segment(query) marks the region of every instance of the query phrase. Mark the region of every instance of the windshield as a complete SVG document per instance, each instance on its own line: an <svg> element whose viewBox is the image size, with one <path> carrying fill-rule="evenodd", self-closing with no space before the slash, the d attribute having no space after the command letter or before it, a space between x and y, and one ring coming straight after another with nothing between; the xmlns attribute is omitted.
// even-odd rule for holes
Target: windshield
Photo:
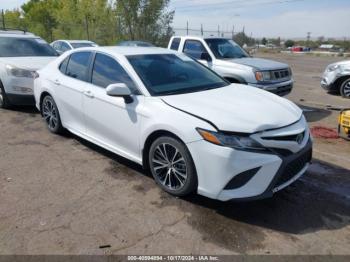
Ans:
<svg viewBox="0 0 350 262"><path fill-rule="evenodd" d="M135 55L127 57L129 61L147 88L151 95L163 95L178 94L202 91L205 90L222 87L228 85L226 81L202 65L190 58L184 55L166 54L153 54L151 55Z"/></svg>
<svg viewBox="0 0 350 262"><path fill-rule="evenodd" d="M226 59L241 58L248 57L248 54L238 45L233 41L232 40L224 39L205 39L206 42L217 59Z"/></svg>
<svg viewBox="0 0 350 262"><path fill-rule="evenodd" d="M27 38L5 37L0 37L0 57L18 57L41 56L58 56L57 52L48 44L43 39L39 38Z"/></svg>
<svg viewBox="0 0 350 262"><path fill-rule="evenodd" d="M78 48L87 47L91 47L96 46L92 43L70 43L74 49Z"/></svg>

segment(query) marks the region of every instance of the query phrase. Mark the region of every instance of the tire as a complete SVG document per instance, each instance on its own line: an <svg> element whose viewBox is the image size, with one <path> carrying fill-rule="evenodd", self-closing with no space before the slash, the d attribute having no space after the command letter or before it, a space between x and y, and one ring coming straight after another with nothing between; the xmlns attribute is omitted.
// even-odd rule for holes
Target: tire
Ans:
<svg viewBox="0 0 350 262"><path fill-rule="evenodd" d="M61 134L65 131L62 125L59 113L57 106L53 98L49 95L48 95L44 97L41 105L41 109L42 115L45 121L50 132L54 133L55 134Z"/></svg>
<svg viewBox="0 0 350 262"><path fill-rule="evenodd" d="M151 172L157 184L165 191L176 196L184 196L194 192L197 188L197 176L194 164L191 156L186 146L180 141L172 137L164 136L155 140L150 147L148 161Z"/></svg>
<svg viewBox="0 0 350 262"><path fill-rule="evenodd" d="M342 82L342 83L340 87L340 93L342 97L346 98L350 98L350 78L349 78Z"/></svg>
<svg viewBox="0 0 350 262"><path fill-rule="evenodd" d="M6 93L2 83L1 82L0 80L0 108L6 109L10 107L11 105L6 95Z"/></svg>

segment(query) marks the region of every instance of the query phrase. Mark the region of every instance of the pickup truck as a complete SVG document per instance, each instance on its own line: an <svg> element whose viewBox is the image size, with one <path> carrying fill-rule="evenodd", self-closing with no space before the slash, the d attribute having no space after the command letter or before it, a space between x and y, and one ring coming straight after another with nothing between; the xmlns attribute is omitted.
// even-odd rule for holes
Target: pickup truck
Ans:
<svg viewBox="0 0 350 262"><path fill-rule="evenodd" d="M291 92L293 85L292 72L290 67L286 64L270 60L252 57L248 54L237 44L232 40L224 38L214 37L205 38L196 36L173 36L168 45L168 49L179 51L184 53L202 63L232 83L238 83L252 86L266 90L281 96L286 95Z"/></svg>

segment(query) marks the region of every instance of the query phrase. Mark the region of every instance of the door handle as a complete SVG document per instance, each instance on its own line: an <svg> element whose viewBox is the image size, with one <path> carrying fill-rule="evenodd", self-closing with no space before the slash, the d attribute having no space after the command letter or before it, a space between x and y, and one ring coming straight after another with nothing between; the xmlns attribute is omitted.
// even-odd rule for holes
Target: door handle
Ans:
<svg viewBox="0 0 350 262"><path fill-rule="evenodd" d="M56 85L60 85L60 81L57 79L55 80L54 81L55 86Z"/></svg>
<svg viewBox="0 0 350 262"><path fill-rule="evenodd" d="M94 98L94 94L90 91L84 91L84 95L90 98Z"/></svg>

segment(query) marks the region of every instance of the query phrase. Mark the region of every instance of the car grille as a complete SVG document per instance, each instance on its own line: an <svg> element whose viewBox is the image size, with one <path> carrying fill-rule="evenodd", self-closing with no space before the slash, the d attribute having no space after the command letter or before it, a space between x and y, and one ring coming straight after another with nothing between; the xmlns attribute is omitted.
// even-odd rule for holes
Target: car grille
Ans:
<svg viewBox="0 0 350 262"><path fill-rule="evenodd" d="M296 134L285 136L277 136L267 137L263 137L261 138L265 140L269 140L286 141L291 141L298 142L303 140L305 135L305 131L302 132L297 134Z"/></svg>
<svg viewBox="0 0 350 262"><path fill-rule="evenodd" d="M275 186L277 187L285 183L290 180L295 176L304 168L306 164L310 162L312 158L312 150L310 149L303 154L299 157L293 160L287 164L282 174L278 179Z"/></svg>
<svg viewBox="0 0 350 262"><path fill-rule="evenodd" d="M284 69L280 70L275 70L271 71L271 73L272 79L277 80L286 78L290 78L290 73L289 69Z"/></svg>
<svg viewBox="0 0 350 262"><path fill-rule="evenodd" d="M286 95L292 91L292 85L288 85L279 87L275 90L271 90L269 91L277 95L282 96Z"/></svg>

